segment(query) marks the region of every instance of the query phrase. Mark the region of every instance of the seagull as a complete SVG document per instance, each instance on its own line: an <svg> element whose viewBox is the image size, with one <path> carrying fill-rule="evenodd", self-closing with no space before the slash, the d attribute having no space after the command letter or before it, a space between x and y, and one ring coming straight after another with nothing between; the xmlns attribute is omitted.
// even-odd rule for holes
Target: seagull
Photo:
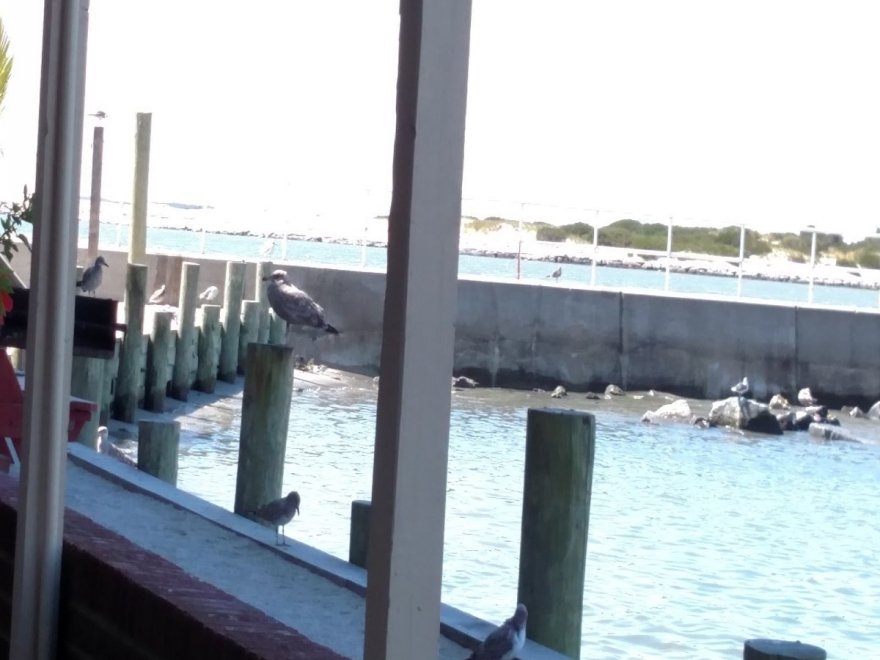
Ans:
<svg viewBox="0 0 880 660"><path fill-rule="evenodd" d="M555 281L559 282L558 281L561 276L562 272L562 268L560 265L559 267L546 277L552 277Z"/></svg>
<svg viewBox="0 0 880 660"><path fill-rule="evenodd" d="M280 269L275 271L270 275L262 279L269 282L267 296L270 305L277 315L285 321L288 329L299 327L314 330L323 330L331 334L339 334L338 330L325 321L323 308L318 304L305 292L296 287L290 282L286 271Z"/></svg>
<svg viewBox="0 0 880 660"><path fill-rule="evenodd" d="M205 302L210 302L216 299L219 293L218 287L212 285L206 288L203 292L199 294L199 299Z"/></svg>
<svg viewBox="0 0 880 660"><path fill-rule="evenodd" d="M261 252L261 257L269 257L273 255L275 248L277 244L274 239L270 239L265 242L262 247Z"/></svg>
<svg viewBox="0 0 880 660"><path fill-rule="evenodd" d="M731 387L731 391L739 397L743 397L747 396L750 391L750 387L749 382L747 377L743 377L742 381Z"/></svg>
<svg viewBox="0 0 880 660"><path fill-rule="evenodd" d="M106 118L106 112L105 112L101 110L97 110L96 112L92 113L89 114L89 116L95 117L100 120L102 120Z"/></svg>
<svg viewBox="0 0 880 660"><path fill-rule="evenodd" d="M467 660L513 660L524 646L526 638L526 632L527 610L524 604L519 603L516 608L514 615L491 633L487 637L470 656Z"/></svg>
<svg viewBox="0 0 880 660"><path fill-rule="evenodd" d="M814 398L811 392L809 387L801 389L798 393L797 398L799 403L803 406L812 406L817 404L818 400Z"/></svg>
<svg viewBox="0 0 880 660"><path fill-rule="evenodd" d="M127 465L137 468L137 463L121 450L108 440L109 431L106 426L99 426L97 430L97 449L98 453L106 455L116 459Z"/></svg>
<svg viewBox="0 0 880 660"><path fill-rule="evenodd" d="M166 285L162 284L157 290L153 292L149 298L148 302L151 304L161 304L165 297L166 289Z"/></svg>
<svg viewBox="0 0 880 660"><path fill-rule="evenodd" d="M295 491L290 491L287 496L270 502L253 511L252 515L276 526L276 545L285 545L284 527L292 520L295 514L299 513L300 495ZM278 527L282 529L279 544Z"/></svg>
<svg viewBox="0 0 880 660"><path fill-rule="evenodd" d="M81 280L76 283L76 286L86 293L90 292L94 295L95 290L99 287L102 281L102 267L110 267L102 256L98 256L93 265L85 269Z"/></svg>

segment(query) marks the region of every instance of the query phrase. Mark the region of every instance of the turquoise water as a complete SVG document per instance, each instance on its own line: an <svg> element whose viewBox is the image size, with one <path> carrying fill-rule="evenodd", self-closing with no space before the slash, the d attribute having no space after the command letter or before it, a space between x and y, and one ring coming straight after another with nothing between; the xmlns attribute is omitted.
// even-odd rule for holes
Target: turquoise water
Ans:
<svg viewBox="0 0 880 660"><path fill-rule="evenodd" d="M832 658L880 658L880 554L880 493L880 424L845 419L847 427L872 444L815 442L805 433L790 433L780 438L744 435L720 429L701 430L687 425L645 426L637 421L642 412L660 405L648 399L592 402L571 394L563 405L595 413L597 443L589 533L582 634L583 658L615 660L623 658L740 659L743 640L756 637L798 639L824 647ZM443 587L443 601L491 621L502 621L512 611L517 589L526 418L527 408L556 404L544 393L480 389L454 393L449 456ZM347 560L350 500L370 499L376 390L369 387L309 389L293 397L283 491L296 488L303 495L302 514L287 531L296 538ZM197 433L182 436L178 485L226 508L233 506L241 399L234 399L226 418L201 421ZM691 402L696 411L707 402Z"/></svg>
<svg viewBox="0 0 880 660"><path fill-rule="evenodd" d="M386 248L296 240L285 241L278 239L270 257L262 256L269 240L265 237L197 232L177 229L150 228L147 237L149 251L177 253L202 253L248 259L266 258L358 268L363 267L384 270L386 266ZM604 287L664 290L665 273L658 271L597 266L595 285ZM669 288L673 292L737 296L737 279L732 277L671 273ZM805 303L809 300L808 284L762 280L743 279L742 297ZM814 285L813 303L858 308L878 308L878 291L840 286ZM459 276L516 277L516 263L514 259L461 255L459 261ZM565 263L563 285L569 286L589 285L591 281L591 266ZM126 245L128 225L103 224L102 229L102 245L109 247ZM522 261L522 278L546 280L557 264L538 261ZM87 241L87 229L81 226L80 241Z"/></svg>

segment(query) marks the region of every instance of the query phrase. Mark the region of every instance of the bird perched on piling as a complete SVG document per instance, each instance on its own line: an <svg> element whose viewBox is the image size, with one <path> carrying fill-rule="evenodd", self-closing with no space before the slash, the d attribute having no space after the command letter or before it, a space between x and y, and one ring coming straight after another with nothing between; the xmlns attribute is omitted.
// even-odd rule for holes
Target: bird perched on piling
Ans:
<svg viewBox="0 0 880 660"><path fill-rule="evenodd" d="M747 377L744 377L741 382L738 383L730 388L733 393L739 397L744 397L748 395L750 391L750 385Z"/></svg>
<svg viewBox="0 0 880 660"><path fill-rule="evenodd" d="M559 282L558 281L561 276L562 272L562 268L560 265L559 267L546 277L552 277L555 281Z"/></svg>
<svg viewBox="0 0 880 660"><path fill-rule="evenodd" d="M149 304L160 304L164 301L166 290L166 285L162 284L157 290L152 293L148 300Z"/></svg>
<svg viewBox="0 0 880 660"><path fill-rule="evenodd" d="M86 293L90 292L94 295L95 290L101 285L103 275L102 267L110 267L102 256L98 256L93 265L85 269L81 280L76 283L76 286Z"/></svg>
<svg viewBox="0 0 880 660"><path fill-rule="evenodd" d="M251 512L252 515L267 522L272 523L276 528L276 545L286 545L284 533L284 528L293 518L295 514L299 513L300 495L295 491L290 491L287 496L270 502ZM278 531L279 526L281 531L279 538Z"/></svg>
<svg viewBox="0 0 880 660"><path fill-rule="evenodd" d="M818 404L818 400L813 396L809 387L800 389L797 395L798 402L803 406L813 406Z"/></svg>
<svg viewBox="0 0 880 660"><path fill-rule="evenodd" d="M287 323L287 328L302 329L313 332L319 329L331 334L339 334L337 329L325 321L323 308L318 304L305 292L298 288L290 282L286 271L279 269L262 279L269 282L267 292L268 302L277 315Z"/></svg>
<svg viewBox="0 0 880 660"><path fill-rule="evenodd" d="M513 660L525 644L526 634L527 608L521 602L516 608L514 615L493 631L486 638L473 652L467 660Z"/></svg>
<svg viewBox="0 0 880 660"><path fill-rule="evenodd" d="M210 302L216 299L219 294L219 288L213 285L208 287L202 292L198 296L200 301L206 302Z"/></svg>

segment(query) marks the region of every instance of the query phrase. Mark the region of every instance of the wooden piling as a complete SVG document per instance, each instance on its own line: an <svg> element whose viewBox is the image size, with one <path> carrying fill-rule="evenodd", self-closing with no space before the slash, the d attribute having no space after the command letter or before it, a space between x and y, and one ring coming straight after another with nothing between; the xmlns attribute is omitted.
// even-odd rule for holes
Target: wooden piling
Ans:
<svg viewBox="0 0 880 660"><path fill-rule="evenodd" d="M203 305L201 324L198 335L198 363L196 379L194 386L197 390L210 393L214 393L218 371L218 361L220 346L220 305Z"/></svg>
<svg viewBox="0 0 880 660"><path fill-rule="evenodd" d="M127 423L134 423L141 376L141 359L145 295L148 266L141 264L128 264L126 280L125 313L127 327L120 352L119 365L113 407L113 417Z"/></svg>
<svg viewBox="0 0 880 660"><path fill-rule="evenodd" d="M349 561L350 563L363 568L367 568L367 552L369 544L370 520L371 502L366 500L353 500L351 506Z"/></svg>
<svg viewBox="0 0 880 660"><path fill-rule="evenodd" d="M270 310L269 315L269 330L268 343L275 345L285 345L286 343L287 323L274 312L274 310Z"/></svg>
<svg viewBox="0 0 880 660"><path fill-rule="evenodd" d="M583 599L588 528L595 445L595 418L589 413L559 409L528 409L518 601L524 603L529 610L528 637L575 660L580 657Z"/></svg>
<svg viewBox="0 0 880 660"><path fill-rule="evenodd" d="M176 486L177 482L180 423L176 421L143 420L138 423L138 448L137 463L138 469Z"/></svg>
<svg viewBox="0 0 880 660"><path fill-rule="evenodd" d="M245 262L227 262L223 311L223 320L221 328L221 341L220 362L218 372L219 379L226 382L235 382L238 371L241 319L241 311L244 286Z"/></svg>
<svg viewBox="0 0 880 660"><path fill-rule="evenodd" d="M269 306L267 292L267 282L263 281L263 277L269 277L274 269L274 263L265 261L259 263L256 270L255 293L256 300L260 303L259 322L259 329L256 342L261 343L268 343L270 331Z"/></svg>
<svg viewBox="0 0 880 660"><path fill-rule="evenodd" d="M119 366L119 359L121 351L122 339L117 337L114 343L114 351L113 356L104 362L103 394L100 402L99 417L99 421L100 425L107 425L109 421L113 402L115 395Z"/></svg>
<svg viewBox="0 0 880 660"><path fill-rule="evenodd" d="M765 639L754 639L745 641L743 652L743 660L826 660L827 655L825 650L819 647L797 641L793 642Z"/></svg>
<svg viewBox="0 0 880 660"><path fill-rule="evenodd" d="M88 243L88 259L92 261L98 256L100 225L100 216L101 194L104 126L95 126L93 132L92 159L91 184Z"/></svg>
<svg viewBox="0 0 880 660"><path fill-rule="evenodd" d="M246 364L248 357L248 347L250 343L257 343L259 330L260 304L257 300L247 300L243 302L243 319L241 324L239 342L238 372L242 374L246 372Z"/></svg>
<svg viewBox="0 0 880 660"><path fill-rule="evenodd" d="M144 409L155 412L164 412L166 395L169 381L171 377L171 356L174 345L175 336L172 330L173 312L155 312L153 319L153 325L148 346L145 380Z"/></svg>
<svg viewBox="0 0 880 660"><path fill-rule="evenodd" d="M234 511L243 516L263 504L280 497L283 478L293 377L294 358L292 348L253 343L248 346L247 367L244 380L239 454Z"/></svg>
<svg viewBox="0 0 880 660"><path fill-rule="evenodd" d="M74 355L72 359L71 384L71 395L94 402L100 407L103 397L103 386L105 366L105 359L84 357ZM80 430L76 441L93 449L97 449L97 429L99 425L100 412L96 410Z"/></svg>
<svg viewBox="0 0 880 660"><path fill-rule="evenodd" d="M176 351L170 390L170 396L183 401L187 400L192 381L191 376L193 370L194 356L194 351L196 340L195 315L198 302L198 284L200 265L194 262L184 262L181 271L181 283L178 310Z"/></svg>
<svg viewBox="0 0 880 660"><path fill-rule="evenodd" d="M151 113L137 113L136 125L134 186L133 193L129 248L129 263L142 263L146 261L147 210L151 131Z"/></svg>

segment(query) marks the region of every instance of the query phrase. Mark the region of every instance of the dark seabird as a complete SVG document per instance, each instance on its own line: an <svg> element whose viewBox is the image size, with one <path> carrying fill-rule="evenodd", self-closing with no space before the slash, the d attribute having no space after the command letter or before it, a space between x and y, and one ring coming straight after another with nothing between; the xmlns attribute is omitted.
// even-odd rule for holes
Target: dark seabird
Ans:
<svg viewBox="0 0 880 660"><path fill-rule="evenodd" d="M289 281L287 272L279 269L263 280L269 282L267 293L268 302L277 315L287 323L288 330L295 328L310 330L322 330L332 334L338 334L338 330L325 321L323 308L318 304L305 292L296 287Z"/></svg>
<svg viewBox="0 0 880 660"><path fill-rule="evenodd" d="M514 615L493 631L473 652L468 660L513 660L525 644L526 634L527 608L521 602L516 609Z"/></svg>
<svg viewBox="0 0 880 660"><path fill-rule="evenodd" d="M546 277L551 277L556 281L558 281L561 276L562 272L562 268L560 265L559 267Z"/></svg>
<svg viewBox="0 0 880 660"><path fill-rule="evenodd" d="M210 302L216 299L219 294L219 288L213 285L206 288L203 292L199 294L199 299L204 302Z"/></svg>
<svg viewBox="0 0 880 660"><path fill-rule="evenodd" d="M287 496L270 502L260 507L252 513L254 516L273 524L276 528L276 545L285 545L284 528L293 518L295 514L299 513L300 495L295 491L290 491ZM278 526L281 530L280 538L278 535Z"/></svg>
<svg viewBox="0 0 880 660"><path fill-rule="evenodd" d="M750 387L749 382L747 377L743 377L742 381L731 387L731 391L739 397L744 397L748 395L750 391Z"/></svg>
<svg viewBox="0 0 880 660"><path fill-rule="evenodd" d="M76 286L86 293L92 292L94 296L95 290L99 287L102 281L102 267L109 267L107 263L102 256L98 256L93 265L85 269L81 280L76 283Z"/></svg>
<svg viewBox="0 0 880 660"><path fill-rule="evenodd" d="M95 117L100 120L102 120L106 118L106 112L102 111L103 110L99 110L97 111L88 115L94 117Z"/></svg>
<svg viewBox="0 0 880 660"><path fill-rule="evenodd" d="M149 298L148 302L151 304L158 304L162 303L165 297L166 289L166 285L164 284L157 289L157 290L153 292Z"/></svg>

